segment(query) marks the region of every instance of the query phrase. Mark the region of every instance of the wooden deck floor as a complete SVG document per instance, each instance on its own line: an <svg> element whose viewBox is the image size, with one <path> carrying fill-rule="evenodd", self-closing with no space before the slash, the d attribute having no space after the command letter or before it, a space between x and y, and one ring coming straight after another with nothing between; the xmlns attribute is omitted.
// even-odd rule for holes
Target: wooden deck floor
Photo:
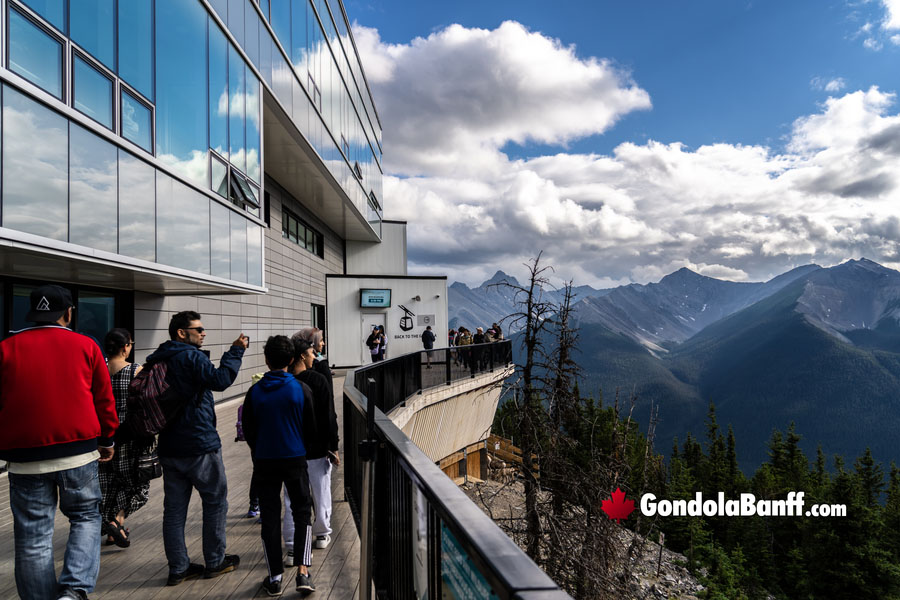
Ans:
<svg viewBox="0 0 900 600"><path fill-rule="evenodd" d="M223 444L223 455L228 481L229 507L227 525L227 552L240 555L241 563L238 570L215 579L188 581L174 587L165 587L168 570L162 544L162 478L152 481L149 503L128 519L127 524L131 531L132 546L127 549L102 545L100 576L91 599L118 600L165 600L181 598L221 599L267 597L259 585L267 574L257 520L244 518L248 505L249 482L252 468L247 444L233 442L238 399L217 406L218 428ZM333 492L332 542L327 549L314 550L310 572L317 591L311 598L315 600L349 600L358 598L359 568L359 538L343 492L343 470L341 466L333 472L332 488ZM9 507L8 478L4 473L0 478L0 599L15 598L13 531L12 515ZM202 512L199 495L194 491L185 531L188 550L193 562L203 562L200 537ZM57 573L61 568L69 522L58 512L54 545ZM285 574L285 597L297 596L293 586L296 569L289 569ZM341 418L343 376L334 379L339 423Z"/></svg>

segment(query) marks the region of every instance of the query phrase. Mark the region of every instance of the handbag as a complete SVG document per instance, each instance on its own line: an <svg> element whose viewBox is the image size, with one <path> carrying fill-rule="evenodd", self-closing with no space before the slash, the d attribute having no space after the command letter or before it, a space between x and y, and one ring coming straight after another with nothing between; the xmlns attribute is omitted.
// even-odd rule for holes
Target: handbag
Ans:
<svg viewBox="0 0 900 600"><path fill-rule="evenodd" d="M142 449L135 462L135 476L139 483L147 483L162 476L162 468L156 448L155 443Z"/></svg>

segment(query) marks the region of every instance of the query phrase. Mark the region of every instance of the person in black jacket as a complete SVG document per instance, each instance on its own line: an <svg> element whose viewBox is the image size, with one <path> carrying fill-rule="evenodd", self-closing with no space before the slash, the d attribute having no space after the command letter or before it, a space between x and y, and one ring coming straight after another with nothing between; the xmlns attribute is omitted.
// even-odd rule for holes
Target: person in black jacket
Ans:
<svg viewBox="0 0 900 600"><path fill-rule="evenodd" d="M430 324L423 333L421 337L424 349L428 351L426 354L427 369L431 369L431 362L432 352L430 352L433 348L436 337L432 330Z"/></svg>
<svg viewBox="0 0 900 600"><path fill-rule="evenodd" d="M301 339L294 339L295 349L293 371L296 378L310 387L317 425L316 432L307 443L307 458L310 482L315 510L315 521L313 525L314 548L325 548L330 544L332 529L330 523L332 508L331 475L332 465L340 465L338 428L332 393L327 378L315 369L316 359L314 348ZM285 541L290 539L289 524L286 519L283 530Z"/></svg>
<svg viewBox="0 0 900 600"><path fill-rule="evenodd" d="M297 591L309 593L315 590L310 578L308 567L311 563L311 504L307 462L309 443L313 438L316 430L312 390L287 372L294 360L294 344L285 336L271 336L264 347L265 362L270 369L246 394L242 411L244 434L253 454L254 476L257 482L261 515L261 534L269 575L261 584L270 596L281 595L281 581L284 570L279 529L281 517L281 493L283 485L291 502L285 520L294 522L293 543L302 550L292 557L291 566L299 567L296 582Z"/></svg>

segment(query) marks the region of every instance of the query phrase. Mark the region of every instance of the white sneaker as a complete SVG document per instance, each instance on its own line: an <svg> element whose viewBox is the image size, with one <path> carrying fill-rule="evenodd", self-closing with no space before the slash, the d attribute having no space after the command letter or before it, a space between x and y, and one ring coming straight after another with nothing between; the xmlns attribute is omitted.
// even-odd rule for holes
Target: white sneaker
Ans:
<svg viewBox="0 0 900 600"><path fill-rule="evenodd" d="M294 554L293 550L287 550L285 554L284 563L284 567L289 568L293 567L294 558Z"/></svg>
<svg viewBox="0 0 900 600"><path fill-rule="evenodd" d="M317 536L312 546L317 549L322 549L327 548L331 541L331 536L326 534L322 536Z"/></svg>

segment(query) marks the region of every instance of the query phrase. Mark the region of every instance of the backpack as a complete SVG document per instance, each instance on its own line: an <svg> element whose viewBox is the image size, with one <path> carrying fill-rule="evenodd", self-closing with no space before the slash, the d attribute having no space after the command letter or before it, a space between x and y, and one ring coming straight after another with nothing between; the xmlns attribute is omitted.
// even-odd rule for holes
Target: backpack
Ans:
<svg viewBox="0 0 900 600"><path fill-rule="evenodd" d="M185 399L166 381L167 364L164 360L146 365L129 384L125 425L137 437L149 437L157 434L180 415L186 404Z"/></svg>

